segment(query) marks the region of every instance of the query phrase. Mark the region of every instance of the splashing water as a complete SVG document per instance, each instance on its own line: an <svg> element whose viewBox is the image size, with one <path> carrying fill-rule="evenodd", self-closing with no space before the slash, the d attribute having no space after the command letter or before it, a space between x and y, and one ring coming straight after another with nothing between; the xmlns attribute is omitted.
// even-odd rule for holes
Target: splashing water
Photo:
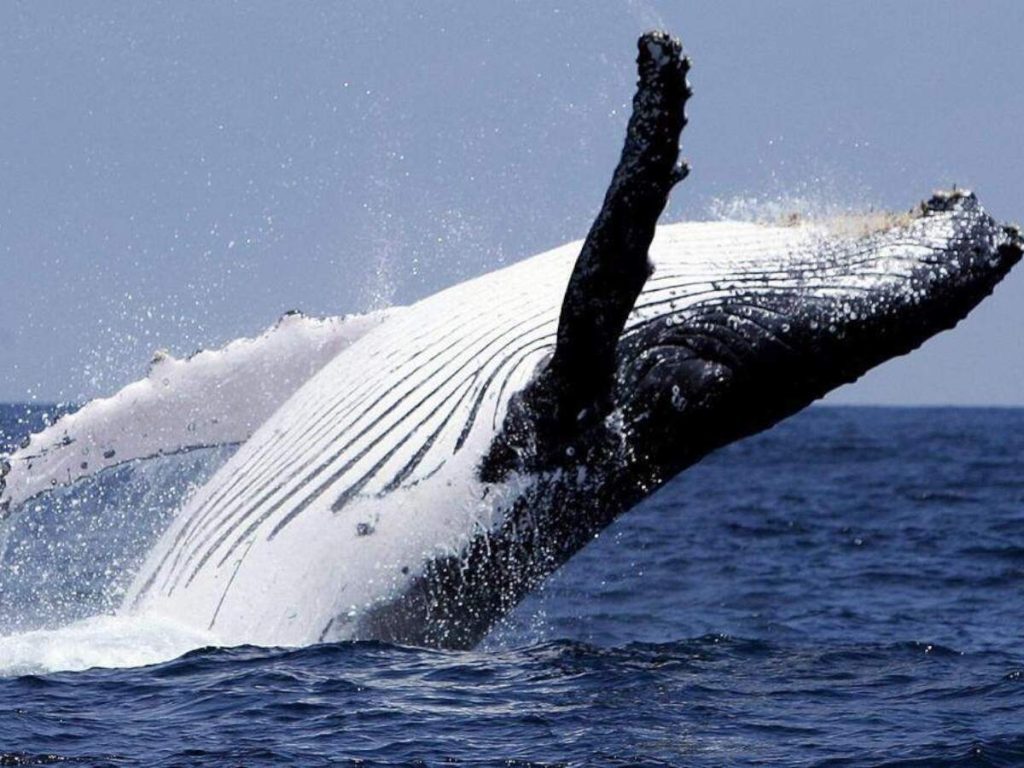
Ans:
<svg viewBox="0 0 1024 768"><path fill-rule="evenodd" d="M28 501L0 524L0 677L68 670L146 665L174 658L192 649L217 643L214 637L164 619L115 615L126 587L141 560L166 527L182 500L209 477L233 452L235 447L225 446L135 462L110 469L66 487L55 488ZM0 405L0 437L38 427L52 419L53 412Z"/></svg>
<svg viewBox="0 0 1024 768"><path fill-rule="evenodd" d="M101 612L112 612L119 606L127 584L144 556L168 524L183 499L206 480L235 450L225 446L119 466L68 487L55 489L32 499L0 526L5 543L0 554L0 633L54 627Z"/></svg>
<svg viewBox="0 0 1024 768"><path fill-rule="evenodd" d="M0 636L0 678L62 671L76 671L94 668L120 668L145 666L173 659L198 648L221 645L214 635L200 632L166 619L149 616L97 615L56 629L36 630Z"/></svg>

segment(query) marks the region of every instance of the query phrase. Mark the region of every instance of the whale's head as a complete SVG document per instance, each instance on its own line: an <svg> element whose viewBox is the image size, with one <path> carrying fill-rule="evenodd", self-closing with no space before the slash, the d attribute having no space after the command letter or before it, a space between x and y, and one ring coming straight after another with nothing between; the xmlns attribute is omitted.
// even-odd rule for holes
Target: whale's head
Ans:
<svg viewBox="0 0 1024 768"><path fill-rule="evenodd" d="M907 215L852 218L798 227L797 243L781 248L772 258L725 261L697 301L654 303L653 312L626 332L619 343L616 401L635 465L652 478L667 478L714 448L767 427L890 358L911 352L932 336L955 325L991 291L1021 257L1023 241L1017 228L998 225L968 191L937 194Z"/></svg>

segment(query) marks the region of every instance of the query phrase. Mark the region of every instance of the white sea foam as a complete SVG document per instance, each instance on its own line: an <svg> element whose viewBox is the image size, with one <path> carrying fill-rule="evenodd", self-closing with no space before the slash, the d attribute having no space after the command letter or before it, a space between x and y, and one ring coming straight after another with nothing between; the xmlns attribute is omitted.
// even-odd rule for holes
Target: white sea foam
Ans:
<svg viewBox="0 0 1024 768"><path fill-rule="evenodd" d="M82 670L99 667L108 668L137 667L168 661L194 649L220 644L216 636L189 628L175 622L150 616L122 616L104 615L92 617L54 630L37 630L0 637L0 677Z"/></svg>
<svg viewBox="0 0 1024 768"><path fill-rule="evenodd" d="M871 208L865 204L833 199L825 195L780 194L776 195L752 195L713 199L708 206L708 214L713 221L735 221L768 225L782 225L831 219L838 216L857 215L869 212Z"/></svg>

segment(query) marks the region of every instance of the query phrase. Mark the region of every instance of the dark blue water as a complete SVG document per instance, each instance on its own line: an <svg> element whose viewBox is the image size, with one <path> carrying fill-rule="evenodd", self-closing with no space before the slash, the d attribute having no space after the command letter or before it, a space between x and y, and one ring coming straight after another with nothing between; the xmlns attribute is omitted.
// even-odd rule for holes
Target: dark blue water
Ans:
<svg viewBox="0 0 1024 768"><path fill-rule="evenodd" d="M766 433L712 456L620 521L531 598L475 652L441 652L366 643L325 645L297 650L253 648L201 649L153 667L48 672L45 658L30 675L0 660L0 766L67 762L86 765L334 765L979 766L1024 764L1024 410L815 408ZM104 609L166 515L128 471L103 479L109 493L103 509L84 520L65 509L60 520L46 507L26 514L6 543L0 589L8 641L26 629L54 625ZM119 483L132 486L134 518L116 515ZM47 636L56 646L90 641L58 630ZM0 423L9 434L20 429L9 407ZM208 468L182 464L175 471L199 477Z"/></svg>

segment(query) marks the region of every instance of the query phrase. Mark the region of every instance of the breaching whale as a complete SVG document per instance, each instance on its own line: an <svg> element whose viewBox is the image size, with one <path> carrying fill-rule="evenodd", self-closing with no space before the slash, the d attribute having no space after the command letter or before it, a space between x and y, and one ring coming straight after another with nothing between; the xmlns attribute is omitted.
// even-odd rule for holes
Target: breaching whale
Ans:
<svg viewBox="0 0 1024 768"><path fill-rule="evenodd" d="M966 190L936 195L910 212L766 225L730 222L655 225L672 186L687 174L677 160L688 65L676 41L653 33L640 39L640 82L625 148L600 214L588 238L444 290L366 328L280 405L217 473L184 504L137 574L122 610L153 613L212 633L226 644L299 645L338 639L377 639L437 647L469 648L528 592L622 513L715 448L767 427L893 356L907 353L964 317L1020 259L1023 243L1017 229L998 225Z"/></svg>

